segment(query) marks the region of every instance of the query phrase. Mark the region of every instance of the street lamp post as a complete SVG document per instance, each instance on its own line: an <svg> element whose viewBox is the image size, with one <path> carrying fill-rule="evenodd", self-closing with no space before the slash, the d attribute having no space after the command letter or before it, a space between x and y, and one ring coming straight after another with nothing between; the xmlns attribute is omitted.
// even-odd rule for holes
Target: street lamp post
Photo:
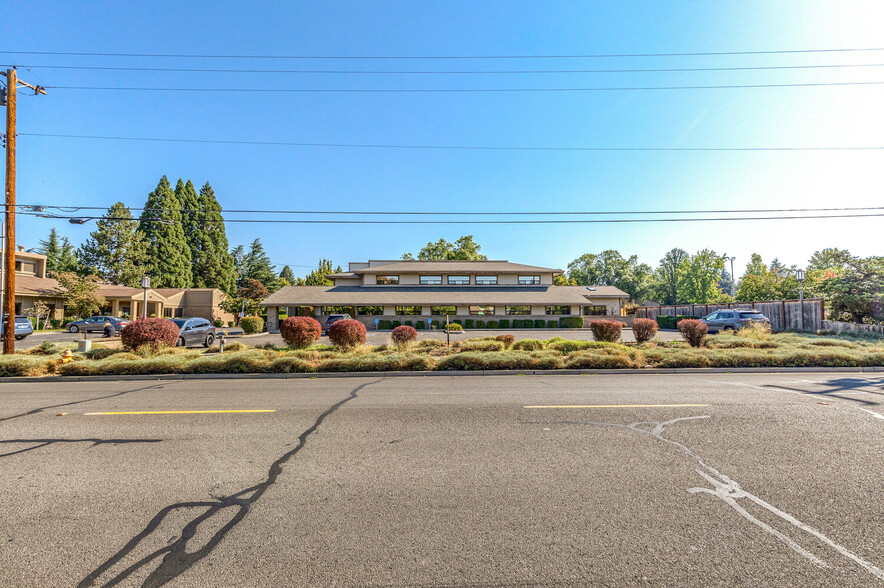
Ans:
<svg viewBox="0 0 884 588"><path fill-rule="evenodd" d="M150 287L150 276L144 275L141 280L141 286L144 291L143 305L142 314L142 318L147 318L147 291Z"/></svg>
<svg viewBox="0 0 884 588"><path fill-rule="evenodd" d="M796 277L799 283L799 296L800 318L800 329L804 330L805 326L804 322L803 289L803 283L805 276L805 271L801 269L796 271Z"/></svg>
<svg viewBox="0 0 884 588"><path fill-rule="evenodd" d="M732 256L728 256L725 254L722 258L730 261L731 269L731 294L732 298L735 298L735 279L733 267L733 263L736 257Z"/></svg>

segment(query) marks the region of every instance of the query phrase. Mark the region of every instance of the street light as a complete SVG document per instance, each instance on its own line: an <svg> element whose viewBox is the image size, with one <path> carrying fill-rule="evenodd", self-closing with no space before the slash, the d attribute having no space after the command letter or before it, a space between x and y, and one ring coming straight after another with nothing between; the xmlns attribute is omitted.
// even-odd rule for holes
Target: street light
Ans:
<svg viewBox="0 0 884 588"><path fill-rule="evenodd" d="M805 270L799 268L796 272L796 277L799 283L799 296L800 318L800 329L804 331L804 321L803 290L803 282L805 278Z"/></svg>
<svg viewBox="0 0 884 588"><path fill-rule="evenodd" d="M141 286L144 290L144 298L143 303L142 318L147 318L147 291L150 287L151 284L149 276L146 275L141 278Z"/></svg>
<svg viewBox="0 0 884 588"><path fill-rule="evenodd" d="M735 279L733 267L733 263L735 259L734 255L729 257L725 254L722 258L730 261L731 267L731 294L732 298L735 298Z"/></svg>

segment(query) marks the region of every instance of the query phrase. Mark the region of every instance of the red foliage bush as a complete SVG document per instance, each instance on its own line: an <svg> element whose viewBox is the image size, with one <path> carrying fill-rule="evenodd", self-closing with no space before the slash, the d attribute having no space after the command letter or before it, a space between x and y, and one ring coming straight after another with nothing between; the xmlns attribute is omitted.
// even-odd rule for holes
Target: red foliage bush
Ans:
<svg viewBox="0 0 884 588"><path fill-rule="evenodd" d="M505 347L509 347L513 344L514 340L514 335L499 335L495 337L495 339L504 343Z"/></svg>
<svg viewBox="0 0 884 588"><path fill-rule="evenodd" d="M321 326L319 322L311 317L298 316L286 318L280 325L280 332L283 339L289 346L300 349L306 348L312 345L318 340L321 335Z"/></svg>
<svg viewBox="0 0 884 588"><path fill-rule="evenodd" d="M367 339L367 331L365 325L359 321L352 319L347 319L334 322L328 330L328 335L331 342L338 347L351 348L364 344Z"/></svg>
<svg viewBox="0 0 884 588"><path fill-rule="evenodd" d="M708 331L708 326L702 320L696 319L683 319L676 324L683 337L692 347L698 347L702 346L705 337Z"/></svg>
<svg viewBox="0 0 884 588"><path fill-rule="evenodd" d="M121 330L121 338L123 346L127 349L134 350L146 346L156 349L163 346L175 346L180 336L180 329L176 324L169 320L162 318L142 318L129 323Z"/></svg>
<svg viewBox="0 0 884 588"><path fill-rule="evenodd" d="M417 332L413 327L406 325L396 327L392 331L392 335L391 335L393 343L399 346L405 346L415 341L417 337Z"/></svg>
<svg viewBox="0 0 884 588"><path fill-rule="evenodd" d="M656 321L646 318L637 318L633 320L632 328L634 336L637 342L640 343L653 339L656 335L658 328Z"/></svg>
<svg viewBox="0 0 884 588"><path fill-rule="evenodd" d="M590 327L596 341L609 342L616 342L620 340L624 323L615 320L605 319L595 320L590 323Z"/></svg>

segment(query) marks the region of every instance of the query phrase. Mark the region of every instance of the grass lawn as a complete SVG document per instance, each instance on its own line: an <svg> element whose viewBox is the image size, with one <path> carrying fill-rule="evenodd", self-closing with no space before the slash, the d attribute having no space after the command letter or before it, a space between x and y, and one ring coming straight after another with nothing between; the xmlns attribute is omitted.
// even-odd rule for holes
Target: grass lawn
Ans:
<svg viewBox="0 0 884 588"><path fill-rule="evenodd" d="M64 349L73 347L74 343L48 344L11 355L0 356L0 376L165 374L402 371L513 369L591 369L717 367L841 367L884 366L884 339L852 335L820 335L804 333L772 333L748 331L708 336L702 347L692 348L683 342L610 343L568 340L560 337L544 340L530 339L509 343L493 337L475 338L453 342L450 349L441 340L422 340L406 347L366 345L349 351L319 344L301 351L268 345L253 347L237 342L226 345L223 355L216 347L208 350L166 348L159 351L112 349L96 343L88 354L73 353L73 362L61 364L59 357Z"/></svg>

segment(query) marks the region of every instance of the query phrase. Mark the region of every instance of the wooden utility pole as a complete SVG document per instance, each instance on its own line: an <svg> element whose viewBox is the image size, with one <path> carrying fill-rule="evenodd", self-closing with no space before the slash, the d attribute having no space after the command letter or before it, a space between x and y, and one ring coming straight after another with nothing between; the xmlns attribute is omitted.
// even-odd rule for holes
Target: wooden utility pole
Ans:
<svg viewBox="0 0 884 588"><path fill-rule="evenodd" d="M35 94L46 94L45 89L18 80L16 69L12 68L0 73L6 77L6 93L5 97L6 113L6 152L5 233L3 262L4 266L2 311L3 317L2 348L4 354L14 354L15 314L15 180L16 108L17 87L19 83L34 90Z"/></svg>

